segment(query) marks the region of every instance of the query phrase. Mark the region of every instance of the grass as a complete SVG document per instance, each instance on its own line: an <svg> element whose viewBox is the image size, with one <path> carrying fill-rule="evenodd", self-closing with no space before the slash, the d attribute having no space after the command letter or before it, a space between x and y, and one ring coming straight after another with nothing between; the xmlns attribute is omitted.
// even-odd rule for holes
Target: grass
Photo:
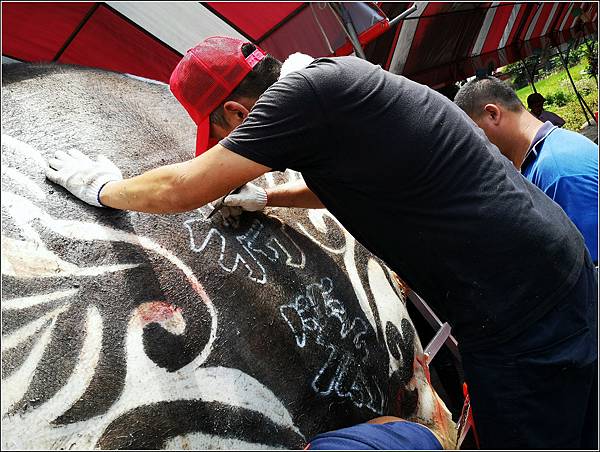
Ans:
<svg viewBox="0 0 600 452"><path fill-rule="evenodd" d="M565 70L561 70L535 83L537 91L550 100L545 103L544 108L557 114L566 120L565 128L572 130L578 131L585 122L586 118L576 97ZM592 77L590 77L584 72L587 65L585 61L577 65L570 68L570 73L585 101L590 108L594 112L598 110L598 87ZM516 91L517 95L526 106L527 96L533 92L532 87L529 85ZM557 92L562 92L565 96L566 102L564 105L552 103L551 99Z"/></svg>
<svg viewBox="0 0 600 452"><path fill-rule="evenodd" d="M542 80L535 82L537 91L545 95L555 92L560 89L560 83L566 80L569 84L566 71L564 69L559 72L553 74ZM581 63L575 66L574 66L569 69L574 81L576 82L587 76L587 74L582 74L586 67L587 63ZM526 104L526 97L533 92L531 85L528 85L516 91L519 98Z"/></svg>

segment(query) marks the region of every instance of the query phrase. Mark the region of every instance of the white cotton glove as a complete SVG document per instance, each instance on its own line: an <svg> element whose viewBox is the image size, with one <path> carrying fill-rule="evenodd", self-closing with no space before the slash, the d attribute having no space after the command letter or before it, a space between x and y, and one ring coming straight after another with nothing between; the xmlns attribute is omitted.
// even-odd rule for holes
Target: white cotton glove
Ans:
<svg viewBox="0 0 600 452"><path fill-rule="evenodd" d="M107 182L119 180L123 179L121 172L109 159L102 155L98 155L97 160L93 161L87 156L77 150L74 149L67 152L59 151L56 152L54 158L49 159L48 163L49 165L46 169L46 177L52 181L62 186L78 198L89 204L99 207L104 207L99 200L99 193L102 188Z"/></svg>
<svg viewBox="0 0 600 452"><path fill-rule="evenodd" d="M267 203L267 194L264 189L251 183L248 183L243 186L239 192L234 194L228 195L224 200L224 205L230 207L239 207L243 210L250 211L256 211L263 210Z"/></svg>
<svg viewBox="0 0 600 452"><path fill-rule="evenodd" d="M224 200L224 207L221 208L220 213L222 217L224 225L238 228L240 221L240 217L243 211L258 211L264 209L267 203L267 194L265 190L253 184L249 183L242 187L238 193L228 195Z"/></svg>

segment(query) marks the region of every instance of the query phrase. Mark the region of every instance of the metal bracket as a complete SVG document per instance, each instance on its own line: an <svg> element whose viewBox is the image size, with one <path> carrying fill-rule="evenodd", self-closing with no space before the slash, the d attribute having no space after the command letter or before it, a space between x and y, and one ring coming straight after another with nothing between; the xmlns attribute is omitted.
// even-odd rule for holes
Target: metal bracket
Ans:
<svg viewBox="0 0 600 452"><path fill-rule="evenodd" d="M394 27L397 24L403 19L404 19L418 9L417 4L412 4L414 5L404 11L389 22L390 29Z"/></svg>
<svg viewBox="0 0 600 452"><path fill-rule="evenodd" d="M447 323L443 323L430 307L427 304L418 294L411 290L407 297L433 328L438 332L434 338L434 340ZM450 326L448 324L448 333L443 343L448 346L453 355L461 362L460 352L459 354L457 340L451 335L449 330Z"/></svg>
<svg viewBox="0 0 600 452"><path fill-rule="evenodd" d="M431 362L437 353L441 348L444 344L450 335L451 329L450 325L446 321L441 327L436 334L425 348L424 353L429 356L429 362Z"/></svg>

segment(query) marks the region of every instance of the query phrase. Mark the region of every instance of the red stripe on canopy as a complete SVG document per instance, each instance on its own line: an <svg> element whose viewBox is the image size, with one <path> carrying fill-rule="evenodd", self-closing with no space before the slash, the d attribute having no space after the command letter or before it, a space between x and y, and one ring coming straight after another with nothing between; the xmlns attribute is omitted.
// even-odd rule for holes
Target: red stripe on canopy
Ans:
<svg viewBox="0 0 600 452"><path fill-rule="evenodd" d="M262 36L299 8L303 6L304 2L207 2L206 4L229 22L249 36L255 41L260 40Z"/></svg>
<svg viewBox="0 0 600 452"><path fill-rule="evenodd" d="M537 22L534 27L533 33L531 34L530 39L536 38L541 36L547 22L549 18L551 11L554 6L554 2L549 3L545 3L542 8L542 11L539 16Z"/></svg>
<svg viewBox="0 0 600 452"><path fill-rule="evenodd" d="M554 27L556 28L552 31L558 30L563 20L569 9L569 3L561 3L559 7L561 9L560 10L557 14L557 16L556 21Z"/></svg>
<svg viewBox="0 0 600 452"><path fill-rule="evenodd" d="M31 61L47 62L52 61L76 28L95 5L94 3L65 2L67 3L2 2L2 53L22 60Z"/></svg>
<svg viewBox="0 0 600 452"><path fill-rule="evenodd" d="M277 58L283 60L292 53L300 51L316 58L319 57L332 55L322 32L314 18L313 13L318 16L320 24L334 52L339 47L345 42L345 36L341 31L339 24L329 8L313 10L310 5L297 14L259 43L263 49Z"/></svg>
<svg viewBox="0 0 600 452"><path fill-rule="evenodd" d="M435 2L428 5L421 16L403 72L404 75L414 74L423 68L433 68L453 62L457 55L467 55L478 35L488 8L482 8L475 4L469 8L467 3L460 6L468 9L457 11L454 3L439 3ZM461 17L465 21L459 34L456 29L457 17Z"/></svg>
<svg viewBox="0 0 600 452"><path fill-rule="evenodd" d="M506 45L507 46L514 44L517 39L521 24L527 21L529 12L530 5L524 5L522 4L520 8L516 19L508 38Z"/></svg>
<svg viewBox="0 0 600 452"><path fill-rule="evenodd" d="M576 2L570 10L566 19L566 22L564 27L563 30L566 30L572 27L576 17L575 15L575 11L579 8L581 8L582 4L581 2Z"/></svg>
<svg viewBox="0 0 600 452"><path fill-rule="evenodd" d="M526 9L528 10L527 14L524 18L522 25L523 25L518 36L513 37L518 40L524 41L527 33L533 21L538 10L541 6L537 3L533 3L526 5Z"/></svg>
<svg viewBox="0 0 600 452"><path fill-rule="evenodd" d="M484 44L480 53L484 53L496 50L499 46L502 37L509 22L510 16L516 6L513 4L506 4L495 7L496 11L494 17L493 24L490 28Z"/></svg>
<svg viewBox="0 0 600 452"><path fill-rule="evenodd" d="M106 7L100 7L81 30L63 54L59 61L63 63L72 63L132 74L168 83L169 78L172 71L181 58L179 54L167 48L163 44L142 31Z"/></svg>

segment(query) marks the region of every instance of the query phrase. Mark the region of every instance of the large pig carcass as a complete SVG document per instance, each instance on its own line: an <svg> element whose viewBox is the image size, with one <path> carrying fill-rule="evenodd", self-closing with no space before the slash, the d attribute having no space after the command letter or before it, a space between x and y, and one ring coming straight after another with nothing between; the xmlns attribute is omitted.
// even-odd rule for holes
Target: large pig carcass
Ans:
<svg viewBox="0 0 600 452"><path fill-rule="evenodd" d="M206 219L210 206L182 214L160 216L90 207L44 178L45 160L56 151L76 148L91 156L102 153L116 163L126 177L192 157L195 127L166 85L119 74L71 66L12 64L2 66L2 449L300 448L315 434L361 422L385 414L431 421L441 408L414 357L423 351L405 307L403 296L384 264L361 247L326 210L271 209L263 214L244 214L238 227L225 227L219 215ZM301 176L291 171L265 175L254 182L269 187Z"/></svg>

